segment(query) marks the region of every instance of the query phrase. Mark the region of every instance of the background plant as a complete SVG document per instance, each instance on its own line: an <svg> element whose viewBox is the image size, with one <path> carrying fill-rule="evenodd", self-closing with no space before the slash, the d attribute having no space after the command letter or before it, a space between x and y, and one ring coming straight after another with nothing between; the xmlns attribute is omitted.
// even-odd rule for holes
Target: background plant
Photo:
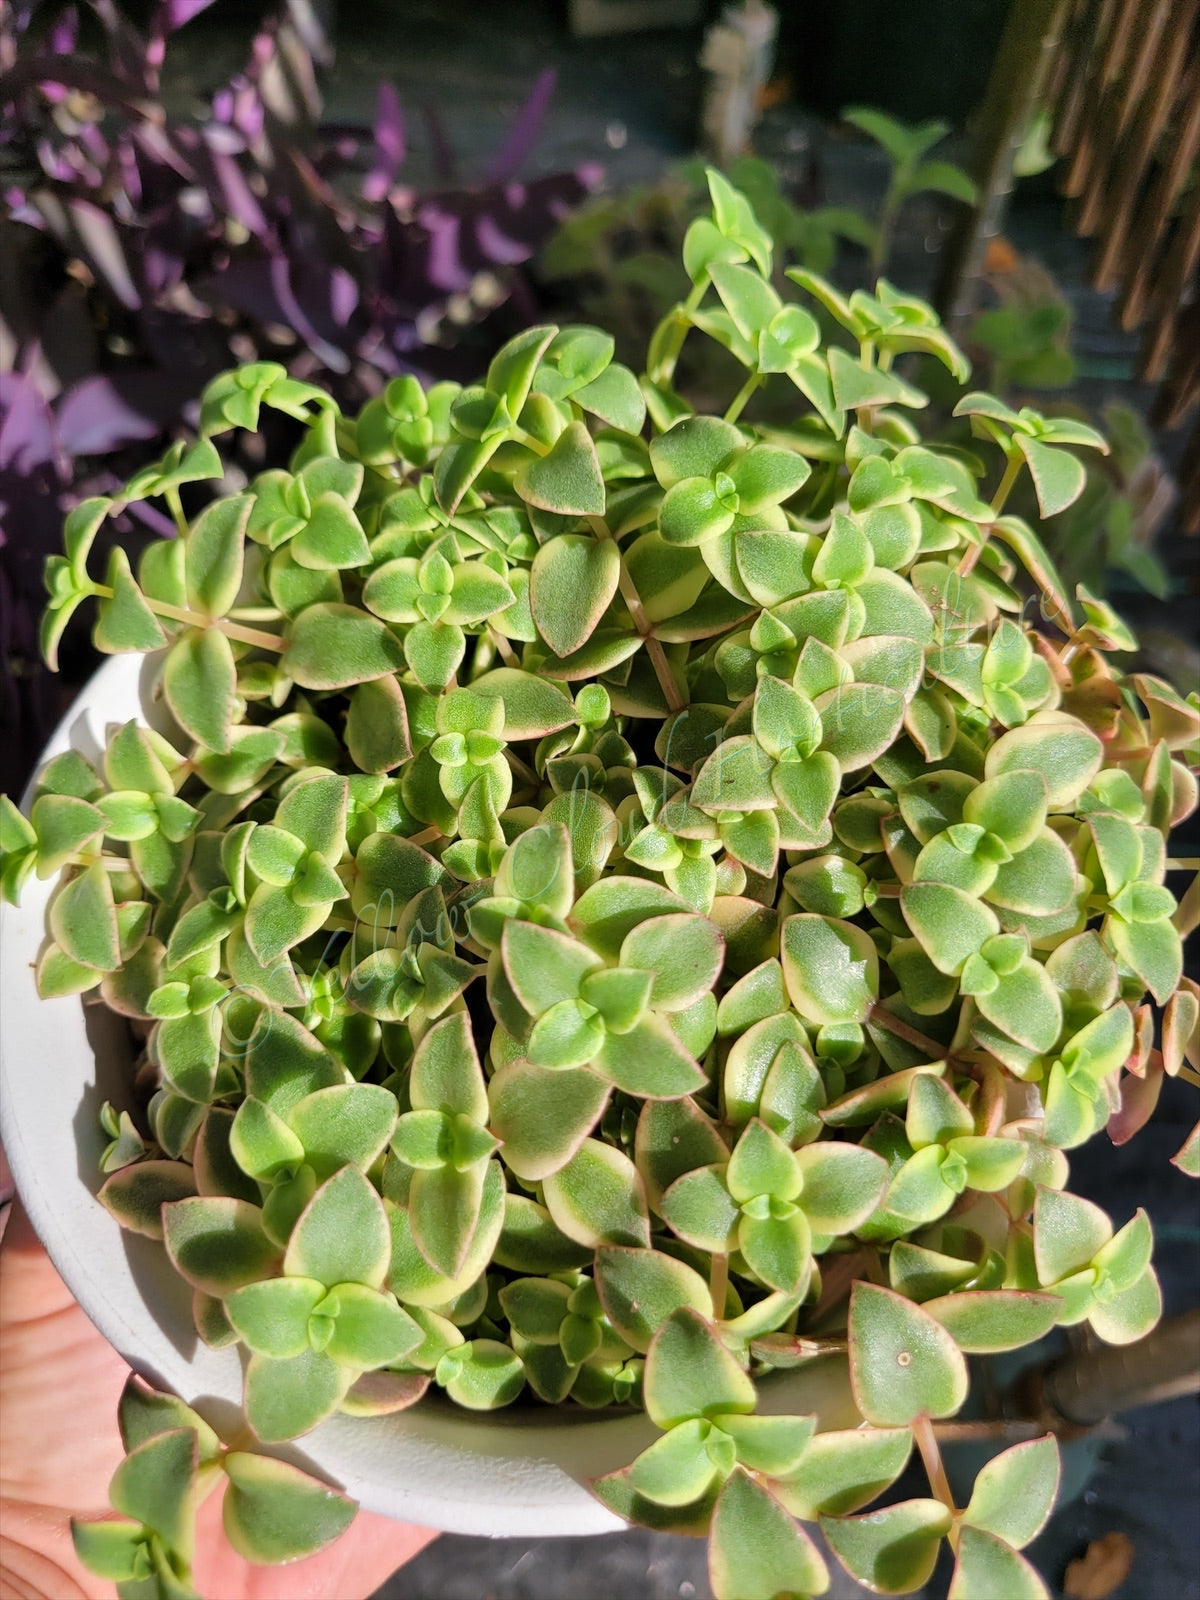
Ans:
<svg viewBox="0 0 1200 1600"><path fill-rule="evenodd" d="M112 731L102 769L65 754L45 769L29 817L0 805L4 892L60 871L37 977L45 995L98 992L146 1044L127 1106L106 1109L103 1202L123 1225L163 1241L208 1343L247 1346L245 1412L260 1443L286 1442L333 1413L395 1412L437 1386L470 1410L534 1401L643 1406L662 1436L595 1491L625 1518L710 1537L710 1574L720 1600L821 1593L828 1574L802 1523L818 1521L839 1562L886 1593L919 1588L949 1540L955 1600L1047 1592L1021 1552L1051 1511L1059 1472L1052 1436L1014 1446L983 1468L966 1507L954 1502L936 1430L967 1401L970 1355L1015 1350L1080 1321L1118 1345L1146 1334L1161 1310L1144 1212L1119 1227L1068 1188L1068 1152L1110 1124L1124 1138L1153 1110L1142 1085L1168 1074L1195 1080L1200 996L1182 974L1181 937L1197 916L1166 889L1168 832L1195 807L1200 701L1106 659L1132 638L1105 602L1064 588L1035 528L1006 508L1027 475L1044 519L1078 499L1095 430L969 390L957 409L998 462L922 441L924 394L895 364L920 351L966 382L967 364L928 306L886 284L847 297L806 268L774 287L771 239L744 196L710 173L712 209L684 239L690 289L655 330L640 381L599 329L532 327L502 347L479 384L422 389L401 377L352 418L324 391L262 361L217 378L202 398L200 437L73 513L47 573L46 654L86 600L102 650L156 652L172 740L130 723ZM124 1583L187 1592L189 1508L213 1448L182 1416L153 1503L113 1488L122 1523L80 1526L80 1554ZM295 423L296 449L237 493L204 498L224 470L214 442L276 413ZM273 1527L298 1496L284 1555L318 1544L338 1524L304 1512L314 1492L217 1450L236 1491L259 1487ZM829 1361L849 1384L841 1419L771 1414L772 1370ZM161 502L179 535L93 571L103 521L138 496ZM682 352L710 339L739 372L722 415L696 414L674 384ZM791 426L747 422L760 386L778 377L796 394ZM918 1448L931 1494L866 1512ZM1199 1129L1175 1159L1196 1173ZM1164 1010L1157 1052L1146 991Z"/></svg>
<svg viewBox="0 0 1200 1600"><path fill-rule="evenodd" d="M620 356L639 362L646 339L668 303L687 294L688 280L679 260L687 225L707 212L709 200L703 163L683 162L659 183L594 197L563 222L537 256L537 273L561 294L565 285L574 309L615 329ZM731 162L726 176L744 194L773 240L777 287L787 264L799 265L828 275L836 264L846 269L845 245L863 250L871 277L887 269L897 221L907 201L931 192L969 203L975 189L964 169L948 161L926 161L921 158L949 134L949 125L935 120L910 127L871 108L846 108L842 119L873 142L887 161L889 176L876 214L859 207L818 204L822 182L818 157L799 193L786 187L772 162L749 154Z"/></svg>
<svg viewBox="0 0 1200 1600"><path fill-rule="evenodd" d="M329 52L307 9L283 4L255 34L244 69L215 90L199 116L163 100L163 72L178 29L207 8L211 0L161 0L143 36L111 0L80 5L10 6L0 18L5 206L0 242L10 266L0 287L0 343L7 373L0 388L0 512L7 534L0 563L0 637L7 722L26 726L26 747L13 752L13 788L45 739L50 686L37 673L36 624L41 564L54 546L63 515L81 494L112 493L137 465L155 458L206 380L228 366L264 355L328 386L343 404L356 408L397 373L444 369L462 333L508 298L522 263L597 179L595 167L513 183L535 141L555 84L553 70L542 73L485 174L465 181L455 171L449 142L431 110L440 162L436 189L418 194L404 180L407 123L395 89L381 85L373 128L330 124L323 116L318 73ZM113 528L134 552L138 535L162 534L169 526L151 505L135 501ZM234 466L252 471L262 461L252 453Z"/></svg>
<svg viewBox="0 0 1200 1600"><path fill-rule="evenodd" d="M1152 546L1173 497L1171 482L1142 423L1127 405L1109 402L1096 418L1066 392L1077 380L1070 305L1051 273L998 238L990 249L975 294L981 309L966 319L960 336L982 382L1017 408L1025 401L1103 428L1113 452L1087 460L1088 487L1068 511L1044 529L1066 582L1103 590L1102 573L1118 586L1129 578L1161 598L1168 589L1168 576ZM842 119L871 140L886 159L889 178L875 205L822 204L822 151L816 150L801 181L788 186L773 163L751 155L732 162L726 176L747 198L772 239L774 287L783 288L785 267L793 264L832 278L844 292L873 286L881 272L888 273L898 223L909 201L924 193L970 203L975 190L965 170L948 161L927 158L949 129L937 121L908 126L872 108L848 108ZM687 296L689 281L679 259L686 227L708 206L703 169L699 162L683 164L657 184L594 197L563 223L539 253L536 270L546 285L547 301L615 329L621 358L636 362L648 337L671 303ZM956 376L925 361L915 379L929 395L935 414L924 434L959 449L973 448L968 430L950 416L965 391ZM681 386L701 408L717 407L733 371L711 345L689 346L680 369ZM765 382L754 403L760 422L788 421L791 385L779 378ZM1037 524L1037 502L1027 485L1018 485L1016 509Z"/></svg>

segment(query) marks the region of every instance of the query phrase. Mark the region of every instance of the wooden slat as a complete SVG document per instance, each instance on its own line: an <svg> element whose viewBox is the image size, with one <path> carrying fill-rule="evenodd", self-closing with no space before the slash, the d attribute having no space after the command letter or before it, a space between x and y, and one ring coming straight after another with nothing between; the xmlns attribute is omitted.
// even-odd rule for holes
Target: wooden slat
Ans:
<svg viewBox="0 0 1200 1600"><path fill-rule="evenodd" d="M1157 43L1170 23L1172 0L1158 0L1152 12L1142 16L1131 43L1126 72L1109 87L1097 130L1097 152L1087 174L1078 221L1079 231L1086 236L1094 234L1100 226L1122 144L1143 95L1147 91Z"/></svg>
<svg viewBox="0 0 1200 1600"><path fill-rule="evenodd" d="M1139 10L1137 0L1118 0L1104 46L1097 54L1084 91L1080 127L1070 165L1060 186L1066 195L1076 197L1084 193L1094 166L1104 160L1105 149L1111 143L1105 132L1106 119L1111 124L1122 79L1128 60L1136 48L1136 26ZM1080 225L1078 231L1087 231Z"/></svg>
<svg viewBox="0 0 1200 1600"><path fill-rule="evenodd" d="M1097 48L1107 36L1117 0L1095 0L1090 9L1077 19L1079 29L1069 44L1072 54L1072 70L1064 86L1064 94L1056 112L1055 148L1061 154L1068 155L1075 150L1085 103L1089 77Z"/></svg>
<svg viewBox="0 0 1200 1600"><path fill-rule="evenodd" d="M1191 534L1200 534L1200 427L1195 427L1187 443L1177 476L1181 497L1181 517L1184 532Z"/></svg>
<svg viewBox="0 0 1200 1600"><path fill-rule="evenodd" d="M1143 378L1156 382L1163 377L1174 348L1178 330L1184 325L1183 300L1185 291L1200 263L1200 185L1195 185L1187 209L1180 219L1174 237L1151 286L1156 320L1145 348L1141 368Z"/></svg>
<svg viewBox="0 0 1200 1600"><path fill-rule="evenodd" d="M1200 302L1194 302L1181 308L1174 323L1171 358L1166 377L1155 401L1151 421L1157 427L1172 430L1180 426L1190 411L1200 404Z"/></svg>
<svg viewBox="0 0 1200 1600"><path fill-rule="evenodd" d="M1051 115L1051 144L1058 151L1057 137L1066 98L1078 57L1086 47L1086 21L1095 0L1071 0L1063 17L1061 40L1048 69L1044 93L1044 103Z"/></svg>
<svg viewBox="0 0 1200 1600"><path fill-rule="evenodd" d="M1107 290L1113 287L1141 187L1168 119L1184 69L1200 0L1174 0L1170 22L1160 35L1150 74L1151 91L1142 98L1114 174L1101 227L1103 237L1092 278L1097 288Z"/></svg>
<svg viewBox="0 0 1200 1600"><path fill-rule="evenodd" d="M1154 280L1158 243L1192 165L1200 154L1200 63L1193 63L1186 82L1191 86L1184 97L1185 119L1168 160L1163 164L1132 224L1132 235L1139 243L1136 262L1119 303L1120 324L1127 330L1136 327L1145 317ZM1179 284L1180 293L1186 281L1186 274Z"/></svg>
<svg viewBox="0 0 1200 1600"><path fill-rule="evenodd" d="M1123 328L1146 327L1139 367L1140 376L1161 384L1152 419L1156 427L1177 428L1200 402L1200 182L1185 192L1200 160L1200 0L1065 0L1059 45L1043 81L1043 102L1054 116L1053 147L1064 162L1061 191L1076 202L1072 223L1079 235L1100 235L1092 282L1101 290L1119 289L1118 316ZM1186 532L1200 532L1200 423L1193 428L1178 475L1182 496L1181 519ZM1011 83L1006 92L1013 100L1019 91Z"/></svg>

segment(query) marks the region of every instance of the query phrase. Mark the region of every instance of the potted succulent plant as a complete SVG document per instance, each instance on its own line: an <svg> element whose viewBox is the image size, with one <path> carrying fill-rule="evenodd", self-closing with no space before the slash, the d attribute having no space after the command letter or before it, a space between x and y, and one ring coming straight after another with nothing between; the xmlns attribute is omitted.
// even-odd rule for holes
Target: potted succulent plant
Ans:
<svg viewBox="0 0 1200 1600"><path fill-rule="evenodd" d="M807 301L782 301L770 282L770 243L742 196L711 174L713 213L687 231L689 294L656 331L640 381L597 329L536 327L504 346L476 387L397 380L355 418L269 362L228 373L204 393L200 438L71 516L48 575L47 657L79 604L94 602L96 644L120 657L91 686L21 812L2 802L5 974L6 1134L18 1181L68 1281L114 1343L177 1398L130 1386L112 1520L76 1525L80 1557L132 1596L189 1593L191 1512L222 1478L229 1537L253 1559L290 1559L337 1536L352 1502L469 1531L596 1531L623 1519L710 1537L712 1585L722 1600L819 1595L829 1580L808 1521L852 1574L888 1593L919 1587L950 1540L956 1600L1047 1592L1021 1551L1050 1513L1059 1476L1055 1438L1031 1438L990 1461L960 1506L941 1467L938 1430L966 1404L971 1354L1015 1350L1085 1318L1102 1340L1137 1340L1161 1310L1145 1214L1120 1227L1067 1189L1068 1157L1122 1106L1122 1083L1186 1068L1200 1006L1186 979L1164 839L1194 803L1198 702L1107 661L1130 637L1105 604L1064 593L1035 528L1003 512L1012 484L1028 470L1047 518L1078 495L1093 430L967 392L979 457L921 444L922 391L895 364L913 353L968 371L929 307L888 287L847 299L806 270L790 273ZM215 440L267 407L296 421L289 463L229 484ZM93 576L88 550L105 516L143 496L165 505L179 533ZM737 370L724 416L695 416L672 382L679 350L695 334L717 341ZM740 420L764 381L794 385L797 422L785 430ZM126 1042L91 1053L73 996L97 996ZM898 1478L916 1446L931 1493L858 1515ZM46 1052L61 1060L58 1117L45 1117ZM98 1207L74 1170L97 1156ZM1147 989L1165 1012L1155 1053ZM1197 1171L1197 1134L1177 1160Z"/></svg>

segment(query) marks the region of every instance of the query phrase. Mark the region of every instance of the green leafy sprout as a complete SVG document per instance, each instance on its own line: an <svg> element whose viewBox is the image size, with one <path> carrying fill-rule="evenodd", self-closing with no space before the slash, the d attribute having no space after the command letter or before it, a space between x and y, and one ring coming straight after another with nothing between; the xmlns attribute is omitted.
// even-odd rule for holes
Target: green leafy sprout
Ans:
<svg viewBox="0 0 1200 1600"><path fill-rule="evenodd" d="M229 1537L252 1560L291 1560L337 1535L349 1503L266 1453L332 1415L396 1412L435 1388L473 1411L520 1403L644 1408L662 1436L595 1491L626 1519L708 1536L719 1600L819 1595L829 1580L806 1521L854 1576L886 1593L918 1588L949 1540L956 1598L1047 1593L1021 1552L1050 1512L1059 1470L1052 1436L1019 1444L985 1466L966 1507L954 1504L936 1438L967 1400L969 1356L1016 1349L1072 1323L1118 1344L1144 1336L1161 1312L1145 1215L1120 1226L1068 1190L1067 1152L1107 1127L1124 1139L1147 1117L1164 1074L1196 1081L1200 994L1182 975L1181 938L1197 917L1166 888L1169 831L1195 807L1200 700L1109 661L1132 637L1104 601L1066 592L1037 530L1004 508L1022 473L1051 520L1079 494L1093 431L973 392L961 403L985 455L923 442L926 368L968 369L929 306L888 286L845 297L807 268L773 279L770 238L744 196L711 172L712 214L690 227L683 255L692 287L655 332L642 376L613 361L613 338L591 327L533 327L503 347L477 386L392 384L355 419L267 362L221 377L203 395L200 435L113 497L80 504L47 571L46 655L85 600L102 650L150 655L175 732L115 727L99 767L70 752L44 769L28 816L0 801L0 881L12 901L30 874L58 878L36 976L44 996L96 993L144 1039L148 1066L105 1113L102 1202L121 1225L159 1241L193 1292L198 1335L246 1351L245 1414L255 1449L227 1446L182 1402L133 1390L121 1410L129 1453L112 1486L115 1519L75 1525L80 1558L131 1596L188 1594L194 1505L224 1475ZM287 463L222 496L216 438L258 425L264 407L290 418L297 442ZM140 497L165 500L179 532L93 576L90 546L111 511ZM841 1426L773 1414L771 1371L817 1360L842 1374ZM685 342L713 340L742 372L723 416L697 414L674 383ZM795 424L758 427L742 418L768 375L793 385ZM898 1478L916 1442L932 1496L863 1511ZM1153 1049L1146 992L1163 1008L1162 1048ZM1175 1159L1197 1173L1197 1133Z"/></svg>

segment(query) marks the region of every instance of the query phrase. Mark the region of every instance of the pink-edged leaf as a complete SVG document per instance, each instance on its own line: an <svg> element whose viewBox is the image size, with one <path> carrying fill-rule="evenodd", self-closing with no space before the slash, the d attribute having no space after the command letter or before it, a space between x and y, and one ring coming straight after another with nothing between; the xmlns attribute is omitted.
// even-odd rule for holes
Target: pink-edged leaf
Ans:
<svg viewBox="0 0 1200 1600"><path fill-rule="evenodd" d="M1108 1119L1107 1131L1113 1145L1123 1145L1145 1126L1154 1112L1159 1099L1165 1075L1161 1066L1147 1066L1143 1077L1127 1072L1121 1078L1119 1087L1120 1106Z"/></svg>

